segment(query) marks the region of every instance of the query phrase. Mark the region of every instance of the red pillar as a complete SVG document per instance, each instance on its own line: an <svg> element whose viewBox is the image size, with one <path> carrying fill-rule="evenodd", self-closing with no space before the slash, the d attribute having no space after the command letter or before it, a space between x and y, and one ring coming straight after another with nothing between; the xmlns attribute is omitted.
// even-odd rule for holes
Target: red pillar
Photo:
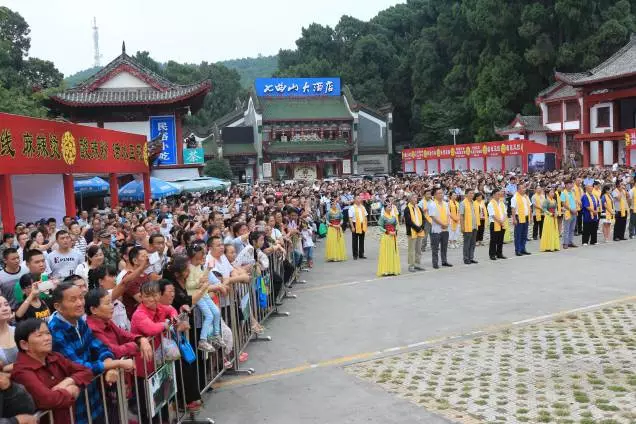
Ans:
<svg viewBox="0 0 636 424"><path fill-rule="evenodd" d="M523 174L527 174L528 172L528 156L529 155L526 154L522 155L522 172Z"/></svg>
<svg viewBox="0 0 636 424"><path fill-rule="evenodd" d="M605 166L604 153L604 141L599 141L597 142L598 156L598 164L601 168Z"/></svg>
<svg viewBox="0 0 636 424"><path fill-rule="evenodd" d="M487 170L487 159L485 155L483 158L483 171L486 172Z"/></svg>
<svg viewBox="0 0 636 424"><path fill-rule="evenodd" d="M441 160L439 157L437 160L437 170L438 174L441 174Z"/></svg>
<svg viewBox="0 0 636 424"><path fill-rule="evenodd" d="M2 217L2 221L4 232L13 232L15 225L15 214L13 202L12 182L11 175L0 175L0 210Z"/></svg>
<svg viewBox="0 0 636 424"><path fill-rule="evenodd" d="M583 164L583 167L589 167L590 165L590 142L588 141L582 141Z"/></svg>
<svg viewBox="0 0 636 424"><path fill-rule="evenodd" d="M150 210L151 206L151 193L150 178L150 174L148 173L143 173L142 176L143 183L144 199L144 203L146 210Z"/></svg>
<svg viewBox="0 0 636 424"><path fill-rule="evenodd" d="M111 208L115 208L119 205L118 190L119 189L118 184L117 175L113 173L109 174L110 195L111 201Z"/></svg>
<svg viewBox="0 0 636 424"><path fill-rule="evenodd" d="M183 155L183 147L182 124L182 118L180 113L175 112L175 134L176 138L177 158L177 164L184 164Z"/></svg>
<svg viewBox="0 0 636 424"><path fill-rule="evenodd" d="M73 217L77 217L77 212L75 200L74 185L74 178L72 174L63 174L63 179L64 193L65 201L66 215Z"/></svg>
<svg viewBox="0 0 636 424"><path fill-rule="evenodd" d="M451 158L451 169L454 170L455 170L455 158Z"/></svg>
<svg viewBox="0 0 636 424"><path fill-rule="evenodd" d="M505 155L502 155L501 158L501 171L505 171L506 166L505 161Z"/></svg>

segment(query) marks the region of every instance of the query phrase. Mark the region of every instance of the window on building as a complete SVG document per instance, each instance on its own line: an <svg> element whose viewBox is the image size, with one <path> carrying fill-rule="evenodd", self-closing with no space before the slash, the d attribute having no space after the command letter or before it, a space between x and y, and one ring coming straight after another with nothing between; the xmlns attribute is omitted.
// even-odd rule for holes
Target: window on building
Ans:
<svg viewBox="0 0 636 424"><path fill-rule="evenodd" d="M559 134L548 134L547 137L547 145L554 148L558 151L560 151L561 145L561 135Z"/></svg>
<svg viewBox="0 0 636 424"><path fill-rule="evenodd" d="M553 104L547 105L548 119L548 123L560 123L561 121L561 104L559 103L557 104Z"/></svg>
<svg viewBox="0 0 636 424"><path fill-rule="evenodd" d="M610 127L610 108L608 107L599 107L601 108L597 108L597 127Z"/></svg>
<svg viewBox="0 0 636 424"><path fill-rule="evenodd" d="M566 105L566 121L576 121L580 119L580 107L578 101L573 101L575 102L567 102Z"/></svg>

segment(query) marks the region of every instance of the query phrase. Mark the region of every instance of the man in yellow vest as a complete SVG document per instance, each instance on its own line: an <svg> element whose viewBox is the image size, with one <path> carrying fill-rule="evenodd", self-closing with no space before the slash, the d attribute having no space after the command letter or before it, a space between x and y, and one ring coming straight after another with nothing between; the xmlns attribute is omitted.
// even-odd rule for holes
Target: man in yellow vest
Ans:
<svg viewBox="0 0 636 424"><path fill-rule="evenodd" d="M537 186L534 193L532 197L532 206L534 211L533 218L533 240L540 239L542 235L543 223L542 209L545 196L542 187Z"/></svg>
<svg viewBox="0 0 636 424"><path fill-rule="evenodd" d="M423 210L425 220L424 221L424 236L422 242L422 252L425 252L428 243L428 239L431 232L431 228L432 220L428 214L428 204L432 198L432 193L430 189L425 189L423 199L418 202L419 207Z"/></svg>
<svg viewBox="0 0 636 424"><path fill-rule="evenodd" d="M634 180L632 177L631 182L631 188L629 192L630 215L629 228L629 238L632 239L636 234L636 185Z"/></svg>
<svg viewBox="0 0 636 424"><path fill-rule="evenodd" d="M474 259L474 254L476 242L477 230L479 223L479 215L475 215L475 208L473 203L474 197L474 192L472 188L467 188L465 194L465 198L460 204L459 209L461 229L463 236L463 258L465 264L475 264L479 262Z"/></svg>
<svg viewBox="0 0 636 424"><path fill-rule="evenodd" d="M425 220L423 211L418 205L418 196L415 194L411 194L409 201L404 210L404 217L406 232L408 239L408 265L409 272L413 272L425 269L420 265L421 259L421 244L424 237L424 224Z"/></svg>
<svg viewBox="0 0 636 424"><path fill-rule="evenodd" d="M492 197L487 207L487 211L490 233L489 254L490 260L507 259L503 254L503 248L505 225L508 218L506 205L503 199L504 197L503 190L500 188L496 188L493 193Z"/></svg>
<svg viewBox="0 0 636 424"><path fill-rule="evenodd" d="M356 195L354 199L354 203L348 210L349 221L352 234L352 242L353 256L354 260L361 259L366 259L364 252L364 241L367 228L367 212L361 201L360 195Z"/></svg>
<svg viewBox="0 0 636 424"><path fill-rule="evenodd" d="M511 200L512 220L514 226L514 236L515 252L517 256L530 255L530 253L526 250L526 246L529 222L532 216L531 202L526 193L526 187L525 183L520 183L518 186L517 191Z"/></svg>

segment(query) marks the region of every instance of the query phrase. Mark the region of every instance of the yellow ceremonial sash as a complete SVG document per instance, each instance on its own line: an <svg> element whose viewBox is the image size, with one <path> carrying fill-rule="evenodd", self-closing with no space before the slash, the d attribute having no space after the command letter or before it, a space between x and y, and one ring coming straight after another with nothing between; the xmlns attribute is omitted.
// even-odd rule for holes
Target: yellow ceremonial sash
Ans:
<svg viewBox="0 0 636 424"><path fill-rule="evenodd" d="M499 203L494 199L490 200L490 204L492 204L496 219L494 223L494 230L497 231L501 231L501 224L497 221L502 219L501 216L501 210L499 206Z"/></svg>
<svg viewBox="0 0 636 424"><path fill-rule="evenodd" d="M481 202L475 201L473 201L473 204L475 216L477 221L478 221L477 224L480 225L481 218L481 214L482 206Z"/></svg>
<svg viewBox="0 0 636 424"><path fill-rule="evenodd" d="M535 200L534 205L535 211L536 221L541 221L542 219L542 209L543 197L541 196L537 196L536 194L533 196Z"/></svg>
<svg viewBox="0 0 636 424"><path fill-rule="evenodd" d="M621 217L626 217L628 208L626 198L626 194L625 190L620 190L621 195L620 200Z"/></svg>
<svg viewBox="0 0 636 424"><path fill-rule="evenodd" d="M423 204L424 218L429 222L427 223L432 224L432 219L428 213L428 205L425 199L422 202Z"/></svg>
<svg viewBox="0 0 636 424"><path fill-rule="evenodd" d="M449 207L451 218L451 228L454 232L455 231L459 222L459 206L457 201L451 200L449 203Z"/></svg>
<svg viewBox="0 0 636 424"><path fill-rule="evenodd" d="M407 206L409 209L410 215L413 220L415 225L418 226L422 226L422 215L421 211L419 207L415 207L410 203L409 202ZM424 231L422 229L422 231L418 233L413 229L411 229L411 238L416 238L419 236L417 235L422 235Z"/></svg>
<svg viewBox="0 0 636 424"><path fill-rule="evenodd" d="M633 201L632 209L635 214L636 212L636 188L633 188L632 191L632 203Z"/></svg>
<svg viewBox="0 0 636 424"><path fill-rule="evenodd" d="M571 217L571 211L569 205L570 205L569 200L569 191L564 189L563 194L565 194L566 200L566 206L565 210L564 219L569 220ZM575 207L576 205L576 198L575 200Z"/></svg>
<svg viewBox="0 0 636 424"><path fill-rule="evenodd" d="M580 211L581 209L581 202L582 196L581 189L576 185L574 185L574 191L575 195L576 207L577 211Z"/></svg>
<svg viewBox="0 0 636 424"><path fill-rule="evenodd" d="M515 193L516 199L516 211L519 223L525 223L527 218L526 206L525 205L524 196L520 195L517 191L517 193Z"/></svg>
<svg viewBox="0 0 636 424"><path fill-rule="evenodd" d="M557 216L562 216L562 207L561 194L557 192L555 194L557 205Z"/></svg>
<svg viewBox="0 0 636 424"><path fill-rule="evenodd" d="M611 197L607 192L604 196L606 202L605 203L605 215L607 220L613 220L614 216L613 203L613 201Z"/></svg>
<svg viewBox="0 0 636 424"><path fill-rule="evenodd" d="M596 214L596 208L595 210L593 200L594 196L592 195L591 197L589 193L585 193L585 195L587 198L590 206L588 207L591 208L591 216L593 219L595 212Z"/></svg>
<svg viewBox="0 0 636 424"><path fill-rule="evenodd" d="M440 205L435 199L435 203L438 210L439 215L439 219L443 225L447 226L448 224L448 218L446 208L445 209L444 204L443 200Z"/></svg>
<svg viewBox="0 0 636 424"><path fill-rule="evenodd" d="M355 214L356 222L355 220L355 225L356 233L360 234L367 231L367 221L365 216L361 209L364 207L360 206L354 205Z"/></svg>
<svg viewBox="0 0 636 424"><path fill-rule="evenodd" d="M463 199L464 207L464 214L463 227L463 231L468 233L473 231L473 212L475 211L474 202L471 206L471 202L467 199ZM477 213L477 219L479 219L479 215ZM472 205L472 210L471 208Z"/></svg>

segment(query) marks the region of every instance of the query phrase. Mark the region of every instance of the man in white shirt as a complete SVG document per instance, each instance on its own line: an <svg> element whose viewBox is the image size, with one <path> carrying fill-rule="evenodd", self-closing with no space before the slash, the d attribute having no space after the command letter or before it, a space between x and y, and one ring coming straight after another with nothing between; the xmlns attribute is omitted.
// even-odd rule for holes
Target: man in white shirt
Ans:
<svg viewBox="0 0 636 424"><path fill-rule="evenodd" d="M165 267L170 259L165 254L165 240L164 236L158 233L154 233L149 238L148 260L149 266L145 269L145 274L149 276L151 281L156 281L161 280Z"/></svg>
<svg viewBox="0 0 636 424"><path fill-rule="evenodd" d="M503 200L504 195L502 189L496 189L487 207L489 222L490 233L489 256L491 260L503 259L507 259L503 254L503 249L504 235L505 231L504 226L507 219L507 212L505 203Z"/></svg>
<svg viewBox="0 0 636 424"><path fill-rule="evenodd" d="M361 200L359 195L356 195L353 205L348 210L349 222L352 233L352 240L353 258L354 260L361 259L367 259L364 255L364 241L367 228L367 213L366 208L362 205Z"/></svg>
<svg viewBox="0 0 636 424"><path fill-rule="evenodd" d="M59 230L56 235L56 240L58 248L49 254L47 258L47 261L51 270L51 277L56 278L63 279L71 275L73 275L78 265L84 262L84 255L80 254L77 250L73 249L73 241L68 232L64 230Z"/></svg>
<svg viewBox="0 0 636 424"><path fill-rule="evenodd" d="M511 200L512 218L513 225L515 226L514 233L515 252L516 256L529 255L531 254L526 250L526 246L529 222L532 217L531 203L526 193L526 187L525 183L520 183L515 194L513 195Z"/></svg>
<svg viewBox="0 0 636 424"><path fill-rule="evenodd" d="M450 213L448 203L443 200L443 193L441 188L435 188L433 194L433 200L428 203L428 214L432 220L431 227L431 245L433 269L439 269L439 255L441 259L442 266L449 267L453 267L447 260L447 252L449 236L448 228L450 220Z"/></svg>

